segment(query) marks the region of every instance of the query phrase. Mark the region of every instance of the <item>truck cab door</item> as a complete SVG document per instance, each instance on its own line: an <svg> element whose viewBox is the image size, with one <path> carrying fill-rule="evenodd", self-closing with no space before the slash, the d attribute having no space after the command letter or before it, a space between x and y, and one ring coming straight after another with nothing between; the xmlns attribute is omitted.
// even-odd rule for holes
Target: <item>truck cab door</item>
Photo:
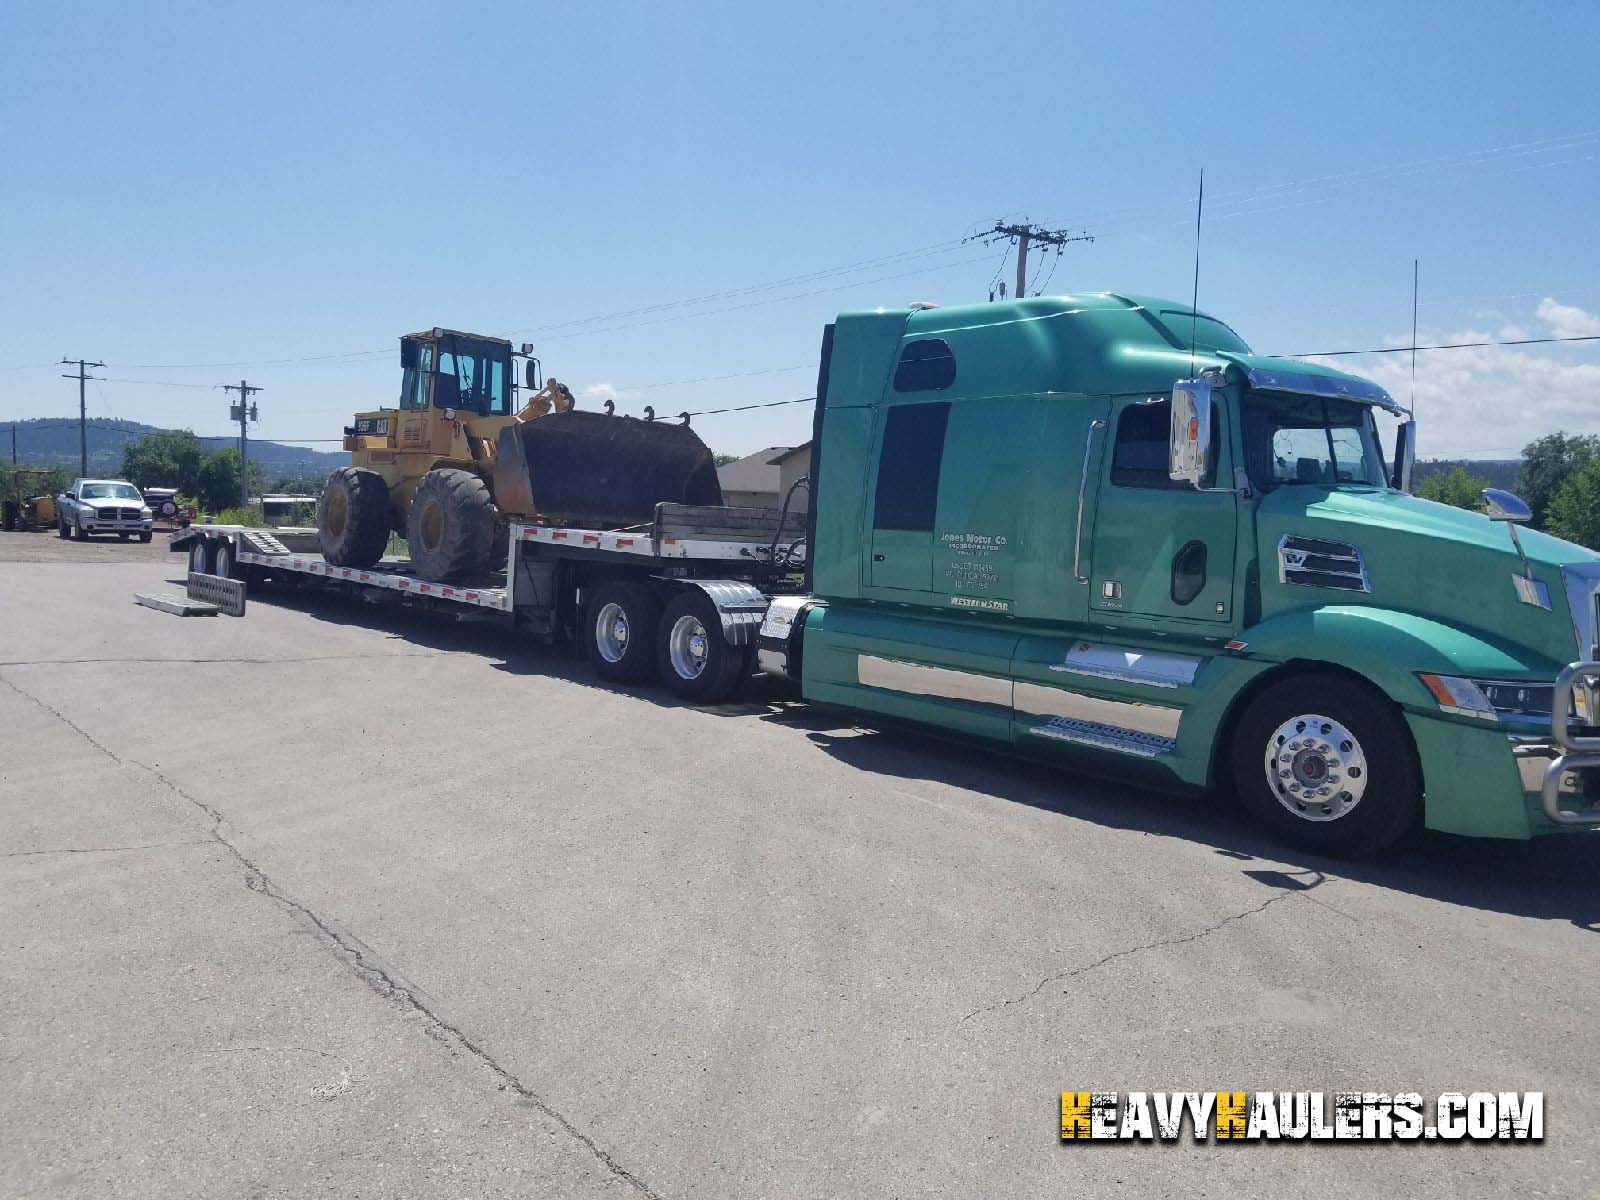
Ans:
<svg viewBox="0 0 1600 1200"><path fill-rule="evenodd" d="M1111 406L1108 449L1102 457L1092 542L1089 605L1090 618L1150 627L1185 621L1225 626L1234 622L1234 573L1237 531L1237 499L1231 492L1208 492L1169 478L1167 470L1171 401L1169 396L1116 397ZM1213 458L1205 487L1232 478L1231 447L1218 408L1213 401Z"/></svg>
<svg viewBox="0 0 1600 1200"><path fill-rule="evenodd" d="M927 593L933 588L934 526L938 501L940 474L950 410L949 401L888 404L882 410L870 514L871 527L864 581L868 588L908 593Z"/></svg>

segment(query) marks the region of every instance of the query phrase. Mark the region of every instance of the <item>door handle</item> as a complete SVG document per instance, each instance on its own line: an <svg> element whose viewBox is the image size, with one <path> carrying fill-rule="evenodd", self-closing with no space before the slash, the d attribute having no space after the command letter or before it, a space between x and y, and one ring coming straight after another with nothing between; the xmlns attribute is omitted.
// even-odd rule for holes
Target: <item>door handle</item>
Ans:
<svg viewBox="0 0 1600 1200"><path fill-rule="evenodd" d="M873 556L873 561L877 562L881 562L885 561L885 555L876 552Z"/></svg>
<svg viewBox="0 0 1600 1200"><path fill-rule="evenodd" d="M1096 419L1091 422L1086 439L1080 478L1074 542L1074 577L1080 584L1086 584L1090 581L1081 571L1081 551L1082 529L1089 467L1096 433L1108 423L1101 419Z"/></svg>

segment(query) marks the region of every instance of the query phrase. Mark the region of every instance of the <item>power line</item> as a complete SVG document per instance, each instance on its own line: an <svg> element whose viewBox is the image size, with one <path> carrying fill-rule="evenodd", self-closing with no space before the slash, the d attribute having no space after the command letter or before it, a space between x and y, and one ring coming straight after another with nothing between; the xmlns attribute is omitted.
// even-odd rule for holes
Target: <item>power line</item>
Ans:
<svg viewBox="0 0 1600 1200"><path fill-rule="evenodd" d="M1600 341L1600 335L1574 335L1518 339L1494 340L1366 349L1349 349L1291 354L1283 357L1331 357L1404 353L1418 351L1443 350Z"/></svg>
<svg viewBox="0 0 1600 1200"><path fill-rule="evenodd" d="M978 236L988 244L1004 239L1015 243L1017 254L1015 299L1023 299L1027 293L1027 261L1030 248L1034 243L1056 247L1058 252L1069 242L1094 242L1094 237L1085 232L1074 234L1067 230L1054 230L1030 223L1008 223L997 220L989 231Z"/></svg>

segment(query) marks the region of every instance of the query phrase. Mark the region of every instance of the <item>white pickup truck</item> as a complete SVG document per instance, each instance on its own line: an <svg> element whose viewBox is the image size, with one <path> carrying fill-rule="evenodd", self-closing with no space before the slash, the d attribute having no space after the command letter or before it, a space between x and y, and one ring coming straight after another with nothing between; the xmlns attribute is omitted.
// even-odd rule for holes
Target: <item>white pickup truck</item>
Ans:
<svg viewBox="0 0 1600 1200"><path fill-rule="evenodd" d="M61 538L73 537L85 541L91 534L114 533L124 540L137 533L140 542L151 542L154 516L136 486L123 481L91 479L79 479L74 482L70 490L57 497L58 533Z"/></svg>

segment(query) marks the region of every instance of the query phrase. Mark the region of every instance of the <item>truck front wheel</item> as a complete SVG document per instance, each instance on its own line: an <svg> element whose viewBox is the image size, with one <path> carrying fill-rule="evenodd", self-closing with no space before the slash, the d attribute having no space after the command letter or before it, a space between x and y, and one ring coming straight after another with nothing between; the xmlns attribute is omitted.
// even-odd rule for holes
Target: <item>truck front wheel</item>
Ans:
<svg viewBox="0 0 1600 1200"><path fill-rule="evenodd" d="M681 698L698 704L714 704L728 699L738 688L749 673L749 647L728 644L723 634L720 616L713 602L698 588L683 590L668 605L658 625L657 654L659 671L668 688Z"/></svg>
<svg viewBox="0 0 1600 1200"><path fill-rule="evenodd" d="M1362 857L1386 849L1419 826L1423 809L1420 773L1399 712L1381 693L1333 674L1305 674L1274 683L1251 701L1237 723L1231 748L1232 781L1244 806L1280 839L1304 850L1336 857Z"/></svg>
<svg viewBox="0 0 1600 1200"><path fill-rule="evenodd" d="M588 604L584 623L586 654L593 668L600 677L611 682L638 682L648 679L656 667L654 647L655 633L660 622L660 604L651 590L642 584L613 582L599 586Z"/></svg>

